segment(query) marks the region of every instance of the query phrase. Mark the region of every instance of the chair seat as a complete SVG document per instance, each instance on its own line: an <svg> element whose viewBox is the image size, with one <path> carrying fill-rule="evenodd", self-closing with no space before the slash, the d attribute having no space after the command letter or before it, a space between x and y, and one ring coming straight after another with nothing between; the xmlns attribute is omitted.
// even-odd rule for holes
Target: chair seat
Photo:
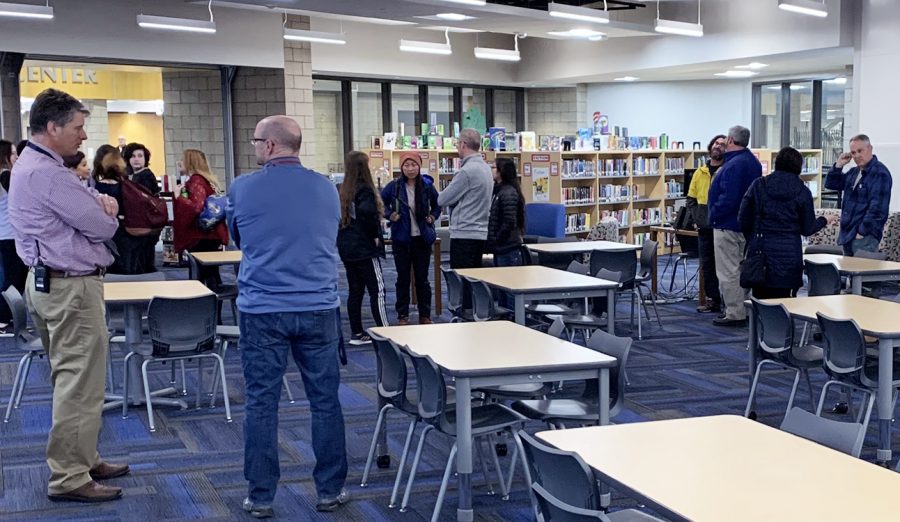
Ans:
<svg viewBox="0 0 900 522"><path fill-rule="evenodd" d="M40 337L36 336L30 339L23 345L21 345L23 351L37 352L44 353L45 350Z"/></svg>
<svg viewBox="0 0 900 522"><path fill-rule="evenodd" d="M549 387L543 383L524 383L522 384L503 385L480 387L475 389L474 392L481 392L496 398L502 397L517 398L531 398L546 394Z"/></svg>
<svg viewBox="0 0 900 522"><path fill-rule="evenodd" d="M567 327L571 326L576 327L595 327L606 326L608 321L605 317L597 316L593 314L577 314L573 315L561 315L559 316ZM556 317L547 317L551 319L556 319Z"/></svg>
<svg viewBox="0 0 900 522"><path fill-rule="evenodd" d="M543 422L551 422L557 420L566 420L576 422L596 422L598 418L598 405L578 399L548 399L544 400L521 400L511 403L511 409L529 418L539 420Z"/></svg>
<svg viewBox="0 0 900 522"><path fill-rule="evenodd" d="M570 315L576 312L570 307L562 304L546 303L542 303L540 304L530 304L525 307L526 312L542 314L559 314Z"/></svg>
<svg viewBox="0 0 900 522"><path fill-rule="evenodd" d="M210 288L217 296L218 300L224 300L233 299L237 297L238 293L238 289L237 285L222 284L220 285L215 285Z"/></svg>
<svg viewBox="0 0 900 522"><path fill-rule="evenodd" d="M239 326L233 325L216 325L216 335L220 337L235 338L240 338L241 335Z"/></svg>
<svg viewBox="0 0 900 522"><path fill-rule="evenodd" d="M610 522L638 522L642 521L663 522L663 519L658 518L636 509L626 509L608 513L606 515Z"/></svg>
<svg viewBox="0 0 900 522"><path fill-rule="evenodd" d="M473 406L471 410L472 430L473 435L479 435L495 431L499 431L505 428L519 424L527 419L518 413L512 410L508 407L500 404L488 404L481 406ZM456 429L456 406L448 404L446 412L447 429L449 430L450 434L455 435Z"/></svg>
<svg viewBox="0 0 900 522"><path fill-rule="evenodd" d="M792 350L792 357L798 361L806 363L817 362L821 362L824 357L824 352L822 348L814 345L808 345L801 346L794 346Z"/></svg>

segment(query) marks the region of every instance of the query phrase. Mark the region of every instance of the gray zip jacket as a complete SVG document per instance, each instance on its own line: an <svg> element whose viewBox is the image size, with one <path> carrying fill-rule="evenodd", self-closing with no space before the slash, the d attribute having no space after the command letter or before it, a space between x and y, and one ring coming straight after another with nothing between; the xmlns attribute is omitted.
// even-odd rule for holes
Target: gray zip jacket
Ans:
<svg viewBox="0 0 900 522"><path fill-rule="evenodd" d="M463 159L458 170L447 187L439 193L438 204L443 207L451 207L450 232L451 238L487 240L492 193L494 184L490 168L478 152Z"/></svg>

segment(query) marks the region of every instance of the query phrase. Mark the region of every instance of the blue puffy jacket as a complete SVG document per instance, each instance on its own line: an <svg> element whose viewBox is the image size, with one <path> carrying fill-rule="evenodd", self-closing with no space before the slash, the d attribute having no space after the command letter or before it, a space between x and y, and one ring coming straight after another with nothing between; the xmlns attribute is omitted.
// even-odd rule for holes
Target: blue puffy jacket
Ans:
<svg viewBox="0 0 900 522"><path fill-rule="evenodd" d="M398 221L389 223L391 230L391 241L398 243L411 243L411 226L408 197L405 185L405 177L401 176L388 184L382 191L385 218L389 218L394 211L401 215ZM425 187L422 191L416 190L416 217L421 236L429 245L434 243L436 236L434 224L428 224L424 219L430 214L435 222L440 216L441 210L437 202L438 194L428 179L423 177L423 182L420 186Z"/></svg>
<svg viewBox="0 0 900 522"><path fill-rule="evenodd" d="M708 208L709 226L714 229L729 230L737 232L741 231L738 219L738 212L744 195L752 183L762 175L762 168L760 163L749 149L744 149L725 153L725 162L713 179L708 194Z"/></svg>

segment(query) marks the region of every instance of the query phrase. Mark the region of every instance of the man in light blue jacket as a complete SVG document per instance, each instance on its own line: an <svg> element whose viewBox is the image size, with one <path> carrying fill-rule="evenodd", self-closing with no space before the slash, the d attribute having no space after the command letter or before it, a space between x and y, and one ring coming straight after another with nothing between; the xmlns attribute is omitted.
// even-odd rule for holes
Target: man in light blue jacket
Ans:
<svg viewBox="0 0 900 522"><path fill-rule="evenodd" d="M460 167L449 184L438 196L438 204L442 207L451 207L450 228L450 264L453 269L481 267L488 230L489 215L493 188L493 180L490 167L484 160L480 152L481 136L475 129L467 128L460 132L457 147L461 161Z"/></svg>

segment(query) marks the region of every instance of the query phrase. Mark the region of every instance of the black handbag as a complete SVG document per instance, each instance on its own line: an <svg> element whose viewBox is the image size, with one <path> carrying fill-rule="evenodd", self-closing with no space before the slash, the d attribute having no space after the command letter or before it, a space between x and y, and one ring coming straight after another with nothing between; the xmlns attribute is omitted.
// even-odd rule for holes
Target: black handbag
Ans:
<svg viewBox="0 0 900 522"><path fill-rule="evenodd" d="M764 205L762 201L765 190L765 179L763 178L756 190L755 212L753 237L749 240L747 246L748 250L745 254L745 259L741 261L740 268L740 284L742 288L749 289L764 286L766 282L766 258L762 248L762 243L763 235L760 231L759 224L762 218ZM751 251L749 249L751 243L754 243L755 248Z"/></svg>

